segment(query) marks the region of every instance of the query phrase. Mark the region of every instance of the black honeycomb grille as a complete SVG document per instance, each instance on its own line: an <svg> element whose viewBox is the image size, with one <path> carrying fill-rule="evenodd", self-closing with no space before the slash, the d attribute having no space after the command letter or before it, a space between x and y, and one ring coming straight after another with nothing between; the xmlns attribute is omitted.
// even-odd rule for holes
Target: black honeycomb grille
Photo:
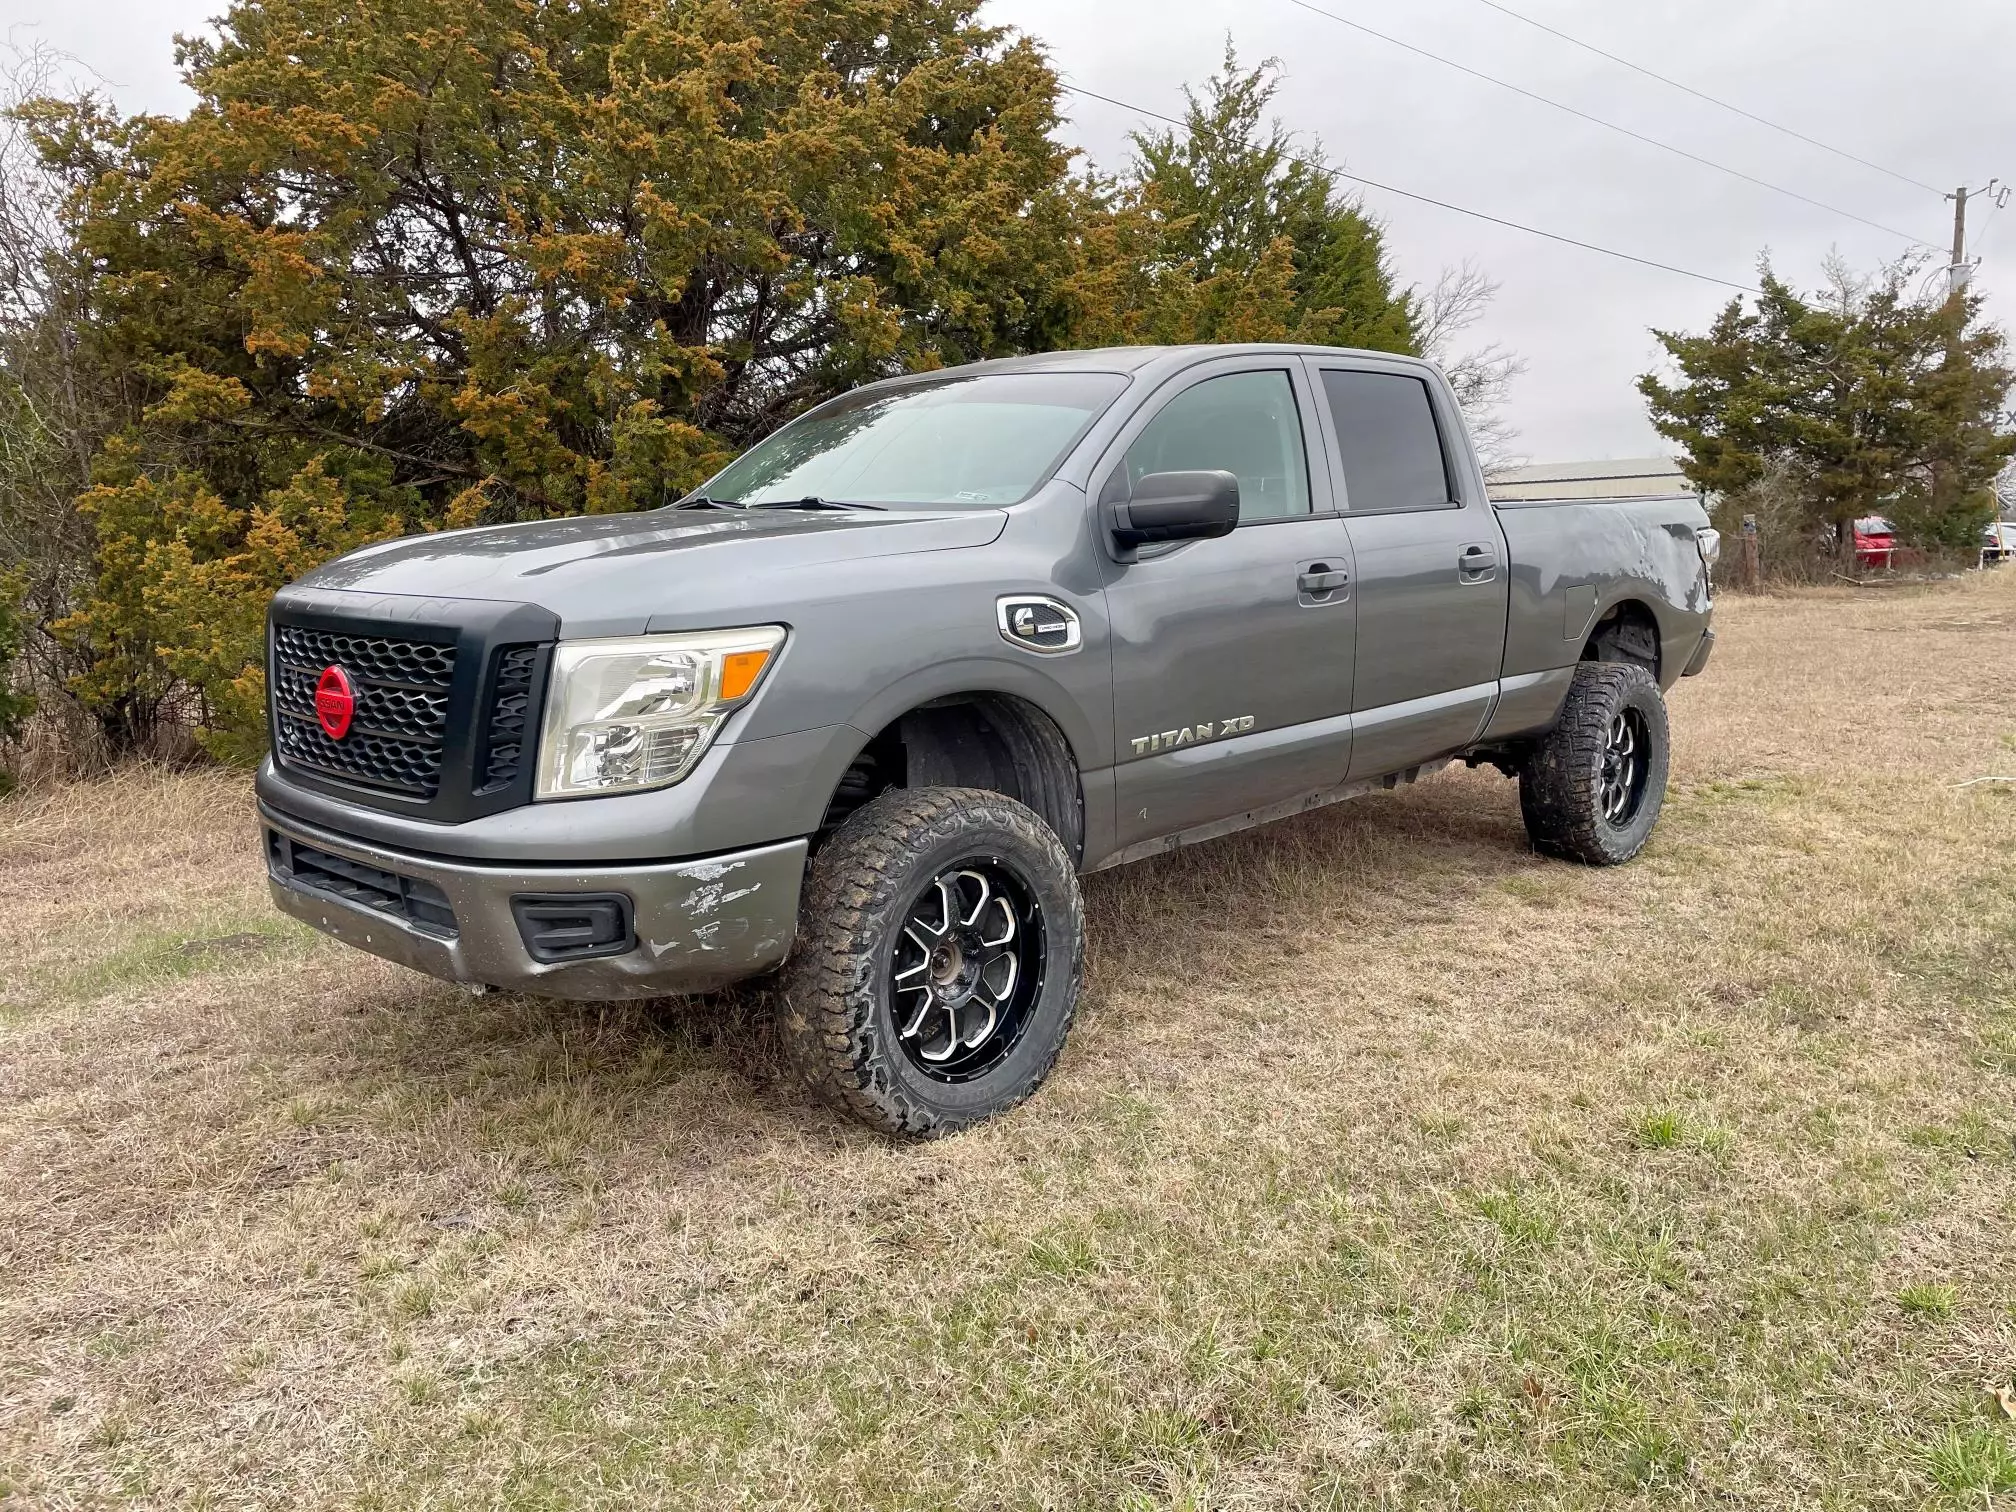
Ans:
<svg viewBox="0 0 2016 1512"><path fill-rule="evenodd" d="M321 631L293 625L280 625L273 635L283 658L303 666L326 667L333 661L341 661L352 675L386 683L406 683L415 687L448 687L448 680L456 674L456 647L425 641L396 641L385 635L346 635L341 631Z"/></svg>
<svg viewBox="0 0 2016 1512"><path fill-rule="evenodd" d="M439 791L456 649L452 645L284 625L275 627L273 646L275 747L279 758L288 765L413 797L431 800ZM344 668L357 700L350 727L341 741L330 738L319 725L314 698L316 682L331 664Z"/></svg>
<svg viewBox="0 0 2016 1512"><path fill-rule="evenodd" d="M284 660L302 666L313 666L317 671L334 662L342 665L354 676L375 682L445 689L454 671L456 652L452 645L319 630L295 626L280 626L276 632L277 649Z"/></svg>
<svg viewBox="0 0 2016 1512"><path fill-rule="evenodd" d="M439 742L445 734L448 709L448 692L385 687L368 683L352 674L356 705L353 721L356 728L410 740ZM313 724L317 722L313 691L321 669L310 671L283 664L275 695L282 714Z"/></svg>
<svg viewBox="0 0 2016 1512"><path fill-rule="evenodd" d="M529 717L540 648L534 644L504 647L498 654L498 667L486 733L482 778L477 790L481 794L500 790L514 784L522 771L527 751Z"/></svg>
<svg viewBox="0 0 2016 1512"><path fill-rule="evenodd" d="M341 778L430 799L440 790L441 747L365 735L353 728L341 742L330 739L319 727L284 718L278 726L278 753L284 762Z"/></svg>

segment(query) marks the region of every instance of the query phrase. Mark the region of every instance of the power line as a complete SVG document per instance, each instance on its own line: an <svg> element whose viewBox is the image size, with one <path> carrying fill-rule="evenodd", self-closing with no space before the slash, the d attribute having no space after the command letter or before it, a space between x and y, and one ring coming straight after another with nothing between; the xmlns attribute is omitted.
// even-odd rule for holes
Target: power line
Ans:
<svg viewBox="0 0 2016 1512"><path fill-rule="evenodd" d="M1943 249L1923 238L1891 227L1671 144L1496 77L1324 9L1306 0L1287 0L1290 4L1372 37L1655 148L1911 242L1938 250Z"/></svg>
<svg viewBox="0 0 2016 1512"><path fill-rule="evenodd" d="M1748 285L1531 226L1344 171L1315 159L1287 153L1287 157L1334 180L1342 180L1563 244L1746 293L1756 294L1761 291ZM1060 81L1058 87L1068 92L1105 103L1172 126L1191 135L1200 135L1187 122L1143 106Z"/></svg>
<svg viewBox="0 0 2016 1512"><path fill-rule="evenodd" d="M1996 230L2000 226L2006 202L1997 204L1986 221L1986 228L1975 239L1973 250L1977 261L1982 257L1987 243L1993 238Z"/></svg>
<svg viewBox="0 0 2016 1512"><path fill-rule="evenodd" d="M1682 92L1841 158L1934 194L1946 192L1909 175L1864 158L1669 77L1526 15L1494 0L1477 0L1480 4L1582 49Z"/></svg>

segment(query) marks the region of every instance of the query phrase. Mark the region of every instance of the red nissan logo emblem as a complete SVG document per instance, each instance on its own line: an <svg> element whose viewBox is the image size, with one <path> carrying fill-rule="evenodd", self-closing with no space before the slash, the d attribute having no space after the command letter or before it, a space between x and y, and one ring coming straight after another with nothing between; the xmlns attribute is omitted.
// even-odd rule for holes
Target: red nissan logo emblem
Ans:
<svg viewBox="0 0 2016 1512"><path fill-rule="evenodd" d="M319 723L324 732L333 739L340 740L348 733L355 711L355 695L349 676L341 666L332 664L323 670L316 684L314 701Z"/></svg>

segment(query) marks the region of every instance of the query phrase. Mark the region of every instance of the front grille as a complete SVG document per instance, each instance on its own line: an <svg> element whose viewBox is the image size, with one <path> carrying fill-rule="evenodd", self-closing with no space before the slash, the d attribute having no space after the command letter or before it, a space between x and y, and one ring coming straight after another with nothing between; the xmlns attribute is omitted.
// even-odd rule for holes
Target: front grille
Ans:
<svg viewBox="0 0 2016 1512"><path fill-rule="evenodd" d="M436 884L386 871L311 847L278 832L267 831L269 857L275 874L299 887L326 894L406 922L419 931L442 938L457 938L458 925L447 895Z"/></svg>
<svg viewBox="0 0 2016 1512"><path fill-rule="evenodd" d="M487 728L479 794L503 790L517 781L525 758L529 715L541 647L530 645L505 647L498 655L498 665Z"/></svg>
<svg viewBox="0 0 2016 1512"><path fill-rule="evenodd" d="M357 700L354 722L358 728L371 728L405 740L439 742L445 732L448 704L447 690L398 687L368 683L359 678L352 678ZM314 679L320 675L320 665L312 673L283 664L283 673L275 692L282 713L311 724L318 723L314 702Z"/></svg>
<svg viewBox="0 0 2016 1512"><path fill-rule="evenodd" d="M326 590L296 584L277 595L269 617L269 707L275 764L292 785L353 804L437 823L458 824L531 801L535 747L558 618L541 606L497 600L455 599ZM316 705L316 685L330 666L343 668L355 699L343 737L333 739L321 726Z"/></svg>
<svg viewBox="0 0 2016 1512"><path fill-rule="evenodd" d="M342 663L355 676L382 683L446 688L452 676L456 653L453 645L320 630L290 625L277 628L278 649L288 658L319 669L331 663Z"/></svg>
<svg viewBox="0 0 2016 1512"><path fill-rule="evenodd" d="M273 633L275 745L282 762L348 781L422 799L432 799L439 792L450 697L457 655L454 645L278 624ZM356 700L350 729L341 741L330 739L317 722L314 697L317 680L330 665L341 666L350 676Z"/></svg>
<svg viewBox="0 0 2016 1512"><path fill-rule="evenodd" d="M439 791L440 743L391 740L363 734L354 726L342 742L334 741L318 726L287 718L279 726L277 748L281 759L287 763L401 793L430 799Z"/></svg>

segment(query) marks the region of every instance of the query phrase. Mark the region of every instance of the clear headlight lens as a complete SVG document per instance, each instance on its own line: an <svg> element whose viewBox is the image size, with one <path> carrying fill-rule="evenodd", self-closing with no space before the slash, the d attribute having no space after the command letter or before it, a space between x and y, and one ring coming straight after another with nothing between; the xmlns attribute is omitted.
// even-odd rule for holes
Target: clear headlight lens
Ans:
<svg viewBox="0 0 2016 1512"><path fill-rule="evenodd" d="M538 758L536 797L549 798L648 790L677 782L692 770L728 713L751 697L785 638L783 627L766 626L740 630L562 642L555 648Z"/></svg>

